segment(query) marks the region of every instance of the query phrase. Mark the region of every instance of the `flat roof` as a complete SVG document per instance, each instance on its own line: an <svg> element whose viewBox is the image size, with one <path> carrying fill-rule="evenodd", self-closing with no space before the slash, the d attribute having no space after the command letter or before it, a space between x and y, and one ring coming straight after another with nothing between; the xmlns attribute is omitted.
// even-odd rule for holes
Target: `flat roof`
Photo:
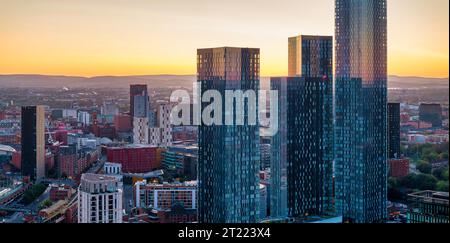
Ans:
<svg viewBox="0 0 450 243"><path fill-rule="evenodd" d="M82 174L82 178L80 179L87 181L99 182L100 181L116 181L116 178L114 177L102 174L98 174L86 173L87 174Z"/></svg>

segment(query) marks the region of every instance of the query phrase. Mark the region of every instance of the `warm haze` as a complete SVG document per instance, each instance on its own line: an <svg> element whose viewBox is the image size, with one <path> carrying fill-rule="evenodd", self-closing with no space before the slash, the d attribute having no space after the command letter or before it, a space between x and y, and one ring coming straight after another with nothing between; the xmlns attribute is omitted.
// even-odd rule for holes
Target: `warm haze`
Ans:
<svg viewBox="0 0 450 243"><path fill-rule="evenodd" d="M225 1L213 0L75 0L68 1L54 0L0 0L0 74L11 74L24 73L90 76L105 75L182 74L192 74L196 73L195 54L197 48L221 46L244 46L261 48L261 76L287 75L287 37L302 34L333 35L334 23L333 0L229 0ZM405 76L448 77L449 71L449 0L389 0L388 5L388 26L389 74Z"/></svg>

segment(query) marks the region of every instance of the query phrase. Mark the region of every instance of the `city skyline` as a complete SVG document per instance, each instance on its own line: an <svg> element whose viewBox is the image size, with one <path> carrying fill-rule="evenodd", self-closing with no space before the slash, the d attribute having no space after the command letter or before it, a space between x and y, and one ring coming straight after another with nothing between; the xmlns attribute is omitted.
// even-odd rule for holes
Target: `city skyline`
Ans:
<svg viewBox="0 0 450 243"><path fill-rule="evenodd" d="M123 223L188 224L178 231L176 238L271 238L285 232L271 231L278 224L374 224L449 223L449 121L448 78L426 78L392 75L389 71L398 60L402 68L397 70L437 73L448 60L437 43L448 42L448 37L437 38L432 32L440 32L441 26L432 24L441 14L428 15L428 11L439 6L439 0L382 0L285 0L270 4L271 0L229 0L225 3L211 0L164 0L78 0L74 1L38 0L0 0L0 33L9 28L0 44L0 82L0 223ZM2 75L2 71L15 66L40 70L80 71L80 74L32 74ZM421 38L415 38L407 29L389 30L391 18L398 24L405 20ZM400 48L389 41L392 31L406 39L397 43L406 51L397 59L390 57ZM194 224L239 224L222 230L197 228ZM415 8L422 17L398 19L392 15L410 13ZM195 64L196 74L176 74L188 69ZM331 5L333 20L330 25L322 16L327 17ZM99 72L95 78L82 78L90 72ZM333 34L322 31L329 24ZM148 73L168 69L171 73ZM146 73L121 74L140 70ZM301 231L287 229L294 235ZM283 43L274 40L283 37Z"/></svg>
<svg viewBox="0 0 450 243"><path fill-rule="evenodd" d="M261 8L252 12L253 0L241 2L239 8L235 9L236 1L219 2L195 0L188 3L174 0L170 1L146 1L136 0L132 2L117 0L105 2L100 0L92 1L63 2L50 0L22 2L5 0L0 11L0 32L4 37L0 42L0 51L4 54L0 58L0 74L30 73L35 74L89 76L117 75L172 74L195 74L195 62L191 62L195 54L195 50L200 47L231 46L254 46L261 49L261 76L285 76L287 72L288 51L286 47L287 37L302 34L333 35L334 3L330 0L321 0L313 2L285 0L280 2L275 6L267 1L258 1ZM388 3L388 74L404 76L439 77L448 77L448 1L444 0L397 0ZM216 8L227 14L217 15ZM211 35L215 38L204 38ZM272 17L266 18L269 13ZM300 10L301 14L295 14Z"/></svg>

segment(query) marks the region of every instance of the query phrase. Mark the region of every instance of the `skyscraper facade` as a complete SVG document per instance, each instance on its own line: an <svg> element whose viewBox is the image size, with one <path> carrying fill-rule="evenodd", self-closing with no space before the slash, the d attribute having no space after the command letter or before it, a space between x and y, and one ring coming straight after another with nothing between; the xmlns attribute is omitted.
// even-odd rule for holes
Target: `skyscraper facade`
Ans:
<svg viewBox="0 0 450 243"><path fill-rule="evenodd" d="M387 23L386 0L335 0L335 46L336 50L335 77L335 172L336 208L338 213L342 215L345 222L368 223L383 221L387 216L387 92Z"/></svg>
<svg viewBox="0 0 450 243"><path fill-rule="evenodd" d="M148 144L149 138L149 123L148 119L149 105L149 97L145 93L142 95L136 95L132 98L134 98L134 103L133 108L134 106L133 129L133 142L136 144Z"/></svg>
<svg viewBox="0 0 450 243"><path fill-rule="evenodd" d="M301 35L299 36L288 38L288 76L291 77L301 76L306 77L324 77L322 76L332 77L332 67L333 63L332 60L333 38L330 36L315 36Z"/></svg>
<svg viewBox="0 0 450 243"><path fill-rule="evenodd" d="M22 108L21 122L22 126L21 131L21 145L22 149L21 164L22 175L30 177L31 180L41 179L45 177L45 108L42 106L27 106Z"/></svg>
<svg viewBox="0 0 450 243"><path fill-rule="evenodd" d="M396 158L400 158L401 154L400 145L400 103L389 103L388 106L388 158L391 159Z"/></svg>
<svg viewBox="0 0 450 243"><path fill-rule="evenodd" d="M171 118L171 114L173 106L173 104L169 103L162 103L158 105L158 110L156 114L157 118L155 122L157 126L154 127L150 126L149 133L149 144L151 145L163 147L165 148L172 145L172 126L170 118Z"/></svg>
<svg viewBox="0 0 450 243"><path fill-rule="evenodd" d="M149 144L149 134L148 117L134 117L133 122L133 143L136 144Z"/></svg>
<svg viewBox="0 0 450 243"><path fill-rule="evenodd" d="M329 78L299 77L289 77L285 78L271 78L271 89L279 91L279 132L274 136L273 155L271 170L272 185L271 214L275 217L289 216L295 218L301 218L308 215L326 215L332 211L332 183L333 149L333 103L332 82ZM286 211L283 207L287 207Z"/></svg>
<svg viewBox="0 0 450 243"><path fill-rule="evenodd" d="M145 95L138 95L134 96L134 111L133 113L134 117L147 117L149 109L149 99L148 95L143 94Z"/></svg>
<svg viewBox="0 0 450 243"><path fill-rule="evenodd" d="M332 172L333 150L333 100L332 85L333 41L331 36L299 36L289 38L289 77L271 79L271 89L279 92L278 109L278 133L273 137L271 167L271 187L270 208L271 216L275 218L291 217L300 218L306 215L324 215L332 210Z"/></svg>
<svg viewBox="0 0 450 243"><path fill-rule="evenodd" d="M147 85L130 85L130 114L132 118L134 117L134 113L135 107L134 109L135 104L135 100L134 97L137 96L147 96L148 98L148 94Z"/></svg>
<svg viewBox="0 0 450 243"><path fill-rule="evenodd" d="M259 219L259 169L260 165L259 130L259 125L248 124L249 107L257 104L250 104L250 106L244 109L244 125L220 125L216 124L210 125L203 123L199 126L199 158L198 163L199 221L203 223L256 223ZM225 98L225 90L235 91L237 90L258 92L260 80L260 58L259 49L222 47L224 48L201 49L197 50L197 58L198 82L200 83L202 97L207 91L216 90ZM210 104L203 102L202 111ZM252 107L258 117L258 107ZM224 114L221 119L222 124L226 124ZM236 107L237 103L233 107L233 113L236 113ZM245 104L251 103L246 99Z"/></svg>

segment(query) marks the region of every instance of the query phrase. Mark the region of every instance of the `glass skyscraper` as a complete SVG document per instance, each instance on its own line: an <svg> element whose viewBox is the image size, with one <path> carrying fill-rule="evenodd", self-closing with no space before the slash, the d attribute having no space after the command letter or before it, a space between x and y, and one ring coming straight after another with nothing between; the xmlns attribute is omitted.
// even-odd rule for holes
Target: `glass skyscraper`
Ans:
<svg viewBox="0 0 450 243"><path fill-rule="evenodd" d="M332 201L332 173L333 151L333 127L332 82L329 78L299 77L271 78L271 89L279 91L279 133L273 137L273 157L271 171L272 186L271 213L273 217L281 217L288 216L300 220L306 216L311 215L320 216L329 214L333 210Z"/></svg>
<svg viewBox="0 0 450 243"><path fill-rule="evenodd" d="M135 85L130 85L130 115L132 118L136 115L134 115L135 109L135 96L147 96L148 98L148 92L147 85L143 85L137 84Z"/></svg>
<svg viewBox="0 0 450 243"><path fill-rule="evenodd" d="M298 76L307 77L324 77L322 76L332 77L332 58L333 38L330 36L321 36L299 35L301 36L291 37L288 40L288 77L294 77Z"/></svg>
<svg viewBox="0 0 450 243"><path fill-rule="evenodd" d="M259 221L259 170L260 166L259 125L252 125L248 123L249 108L244 108L244 125L207 125L203 123L199 127L198 181L199 204L198 215L199 223L254 223ZM216 90L225 98L225 90L234 91L238 90L259 92L260 76L259 66L260 54L259 49L222 47L224 48L198 49L197 54L197 73L202 95L209 90ZM202 111L210 103L203 102ZM233 109L235 114L237 104L234 101ZM225 124L225 115L222 115L222 124ZM256 116L258 116L258 108L256 107ZM225 108L225 103L222 99L222 104ZM245 98L245 107L248 102Z"/></svg>
<svg viewBox="0 0 450 243"><path fill-rule="evenodd" d="M382 222L387 216L387 21L386 0L335 0L335 46L336 50L335 81L335 176L336 208L338 213L342 215L345 222L364 223Z"/></svg>
<svg viewBox="0 0 450 243"><path fill-rule="evenodd" d="M401 110L400 107L400 103L389 103L388 106L388 158L391 159L396 158L400 158L401 156L400 130L400 114Z"/></svg>
<svg viewBox="0 0 450 243"><path fill-rule="evenodd" d="M289 38L289 77L271 79L271 89L279 92L278 134L273 137L271 175L272 188L270 215L275 218L292 217L300 220L307 215L324 215L332 210L332 172L333 150L333 126L332 57L333 41L331 36L299 36Z"/></svg>

